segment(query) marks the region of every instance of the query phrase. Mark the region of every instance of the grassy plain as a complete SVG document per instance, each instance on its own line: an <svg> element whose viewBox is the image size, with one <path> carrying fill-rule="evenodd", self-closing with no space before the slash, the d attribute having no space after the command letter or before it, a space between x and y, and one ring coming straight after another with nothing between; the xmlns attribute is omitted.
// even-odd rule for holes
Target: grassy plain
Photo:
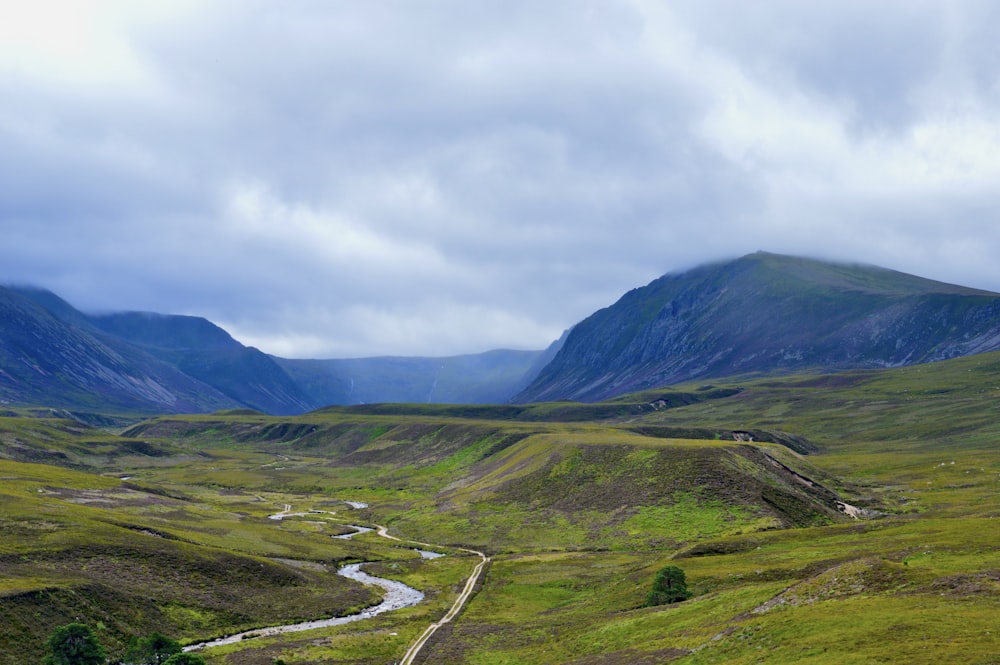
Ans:
<svg viewBox="0 0 1000 665"><path fill-rule="evenodd" d="M120 653L129 635L160 630L188 643L258 626L341 614L376 601L374 593L331 573L344 561L375 561L369 572L409 583L428 594L421 605L346 626L252 640L204 652L210 664L386 663L397 659L430 622L444 615L477 560L457 547L482 548L494 557L475 596L457 620L438 631L417 662L494 664L571 663L1000 663L1000 458L995 404L1000 394L1000 354L892 370L742 379L642 393L608 403L484 407L392 405L323 410L287 419L245 412L153 419L118 434L58 418L0 417L0 665L39 661L41 643L53 627L80 617L92 624L112 653ZM694 598L670 607L641 606L656 571L667 564L684 568ZM368 533L340 541L349 524L384 524L396 535L432 545L449 556L424 561L412 548ZM838 511L838 500L869 512L858 521ZM302 515L269 519L287 505ZM754 441L735 441L733 433L754 432ZM365 501L370 507L352 511L344 501Z"/></svg>

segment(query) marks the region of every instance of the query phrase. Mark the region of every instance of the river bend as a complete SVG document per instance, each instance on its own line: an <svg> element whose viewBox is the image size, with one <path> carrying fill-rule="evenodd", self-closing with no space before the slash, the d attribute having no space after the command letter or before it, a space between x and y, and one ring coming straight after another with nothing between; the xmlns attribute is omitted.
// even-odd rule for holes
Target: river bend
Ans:
<svg viewBox="0 0 1000 665"><path fill-rule="evenodd" d="M384 590L385 594L381 603L356 614L291 624L254 629L210 641L194 644L184 647L184 651L190 651L236 643L249 638L263 637L341 625L373 617L383 613L418 604L425 597L422 592L397 581L371 576L361 570L362 563L346 565L337 570L337 574L369 586L378 586Z"/></svg>

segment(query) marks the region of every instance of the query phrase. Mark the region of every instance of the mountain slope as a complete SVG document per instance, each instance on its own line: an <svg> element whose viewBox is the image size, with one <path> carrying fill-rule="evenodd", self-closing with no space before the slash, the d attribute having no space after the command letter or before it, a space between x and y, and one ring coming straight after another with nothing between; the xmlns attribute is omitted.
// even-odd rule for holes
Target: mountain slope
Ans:
<svg viewBox="0 0 1000 665"><path fill-rule="evenodd" d="M521 402L569 399L595 401L632 391L694 379L760 372L902 366L1000 349L1000 294L950 285L876 267L837 264L758 252L730 262L705 266L679 274L669 274L624 295L616 304L595 313L574 327L557 356L514 401Z"/></svg>
<svg viewBox="0 0 1000 665"><path fill-rule="evenodd" d="M167 315L144 312L130 312L90 315L79 311L58 296L46 290L28 287L15 287L8 290L9 294L32 302L42 312L64 324L60 334L72 338L83 336L113 350L121 356L120 371L140 376L154 366L168 373L155 382L167 392L196 390L211 395L208 399L195 398L174 403L168 398L129 400L123 402L98 383L91 385L83 402L77 397L70 397L59 406L105 409L100 395L111 397L107 407L133 409L145 412L210 411L219 408L248 407L276 414L300 413L320 405L311 401L270 357L256 349L242 345L221 328L201 317ZM60 364L59 356L50 354L52 344L58 345L59 334L52 337L35 335L32 339L32 355ZM12 401L52 404L44 392ZM91 346L76 344L74 348L83 356L94 351ZM0 319L6 327L13 324L6 316Z"/></svg>
<svg viewBox="0 0 1000 665"><path fill-rule="evenodd" d="M74 410L135 411L146 413L204 412L225 408L247 407L277 415L290 415L333 404L389 402L480 403L505 402L539 372L543 352L499 350L444 358L385 358L314 360L290 360L269 356L232 338L225 330L200 317L134 312L87 315L49 291L28 287L10 287L0 293L0 404L55 406Z"/></svg>
<svg viewBox="0 0 1000 665"><path fill-rule="evenodd" d="M272 358L255 348L242 345L221 328L205 319L198 317L135 312L125 312L89 317L95 326L141 347L153 355L173 365L186 374L210 385L242 405L273 414L298 414L326 403L314 400L301 389Z"/></svg>
<svg viewBox="0 0 1000 665"><path fill-rule="evenodd" d="M0 402L7 404L29 404L80 409L150 412L182 412L211 410L230 407L236 404L220 392L133 346L92 329L71 324L29 298L10 289L0 288Z"/></svg>

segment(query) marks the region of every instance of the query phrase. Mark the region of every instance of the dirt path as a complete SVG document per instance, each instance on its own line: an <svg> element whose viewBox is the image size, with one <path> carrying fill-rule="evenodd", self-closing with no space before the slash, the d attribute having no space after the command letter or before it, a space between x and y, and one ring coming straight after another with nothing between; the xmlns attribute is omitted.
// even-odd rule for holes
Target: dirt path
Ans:
<svg viewBox="0 0 1000 665"><path fill-rule="evenodd" d="M433 634L443 625L453 620L459 613L473 593L484 568L491 559L481 552L470 550L462 550L477 554L481 559L470 575L463 590L449 611L440 621L431 624L405 654L399 665L411 665L418 654Z"/></svg>
<svg viewBox="0 0 1000 665"><path fill-rule="evenodd" d="M360 570L364 563L346 565L337 570L337 574L370 586L378 586L386 592L381 603L356 614L285 625L259 628L184 647L185 652L240 642L249 639L340 625L373 617L383 613L415 605L423 600L424 593L397 581L372 576ZM410 665L432 635L443 625L453 620L459 613L473 593L484 568L491 559L480 551L458 548L462 551L477 555L480 559L467 580L465 586L453 605L441 620L430 625L407 651L399 665ZM376 524L377 534L382 537L399 542L404 542L427 548L435 548L433 544L401 539L388 533L386 527ZM303 513L292 513L292 506L286 503L282 511L268 518L279 521L286 517L306 516L326 511L311 511ZM347 538L372 529L350 525L359 531L336 537ZM432 558L435 552L419 550L423 558ZM367 504L347 502L354 507L367 507Z"/></svg>
<svg viewBox="0 0 1000 665"><path fill-rule="evenodd" d="M484 568L492 559L479 551L461 548L457 548L461 551L472 553L480 557L480 561L475 567L467 580L464 588L446 615L439 621L431 624L418 639L408 650L398 665L411 665L418 654L433 634L443 625L453 620L459 613L473 593ZM402 542L408 542L424 547L435 547L434 545L410 540L404 541L388 533L386 527L376 524L377 532L382 537Z"/></svg>

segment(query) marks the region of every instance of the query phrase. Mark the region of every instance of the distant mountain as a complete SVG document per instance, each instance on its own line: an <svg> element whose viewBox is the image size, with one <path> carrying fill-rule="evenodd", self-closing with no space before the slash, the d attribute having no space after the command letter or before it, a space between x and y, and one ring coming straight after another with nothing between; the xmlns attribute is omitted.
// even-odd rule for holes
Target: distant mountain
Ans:
<svg viewBox="0 0 1000 665"><path fill-rule="evenodd" d="M134 344L160 359L169 363L185 374L212 386L240 405L276 415L298 414L325 404L306 394L271 357L252 347L246 347L232 338L226 331L207 320L199 317L159 314L143 312L126 312L89 317L93 324L102 330Z"/></svg>
<svg viewBox="0 0 1000 665"><path fill-rule="evenodd" d="M503 402L527 385L540 369L541 351L498 351L444 358L379 358L340 360L289 360L273 357L238 342L224 330L204 318L140 312L85 314L49 291L28 287L0 288L0 405L42 405L76 410L147 413L202 412L235 408L250 408L277 415L294 414L329 405L386 402L443 402L476 403Z"/></svg>
<svg viewBox="0 0 1000 665"><path fill-rule="evenodd" d="M541 368L536 364L543 351L493 350L484 353L435 358L413 357L380 357L355 359L299 360L275 358L279 365L315 400L327 405L344 405L386 402L486 404L505 402L525 387Z"/></svg>
<svg viewBox="0 0 1000 665"><path fill-rule="evenodd" d="M624 393L691 380L746 374L902 366L1000 349L1000 294L937 282L880 268L760 253L661 277L578 323L545 351L496 351L440 358L387 357L356 359L295 360L273 357L238 342L222 329L204 318L136 312L85 314L49 291L30 288L0 288L0 405L41 405L83 411L151 413L207 412L221 409L250 408L277 415L295 414L325 406L385 402L477 404L563 400L597 401Z"/></svg>
<svg viewBox="0 0 1000 665"><path fill-rule="evenodd" d="M7 405L41 405L73 409L171 413L214 410L233 406L234 402L216 389L185 374L173 366L124 341L106 334L87 324L85 317L49 292L14 290L0 287L0 403ZM35 298L52 306L53 311L38 303Z"/></svg>
<svg viewBox="0 0 1000 665"><path fill-rule="evenodd" d="M832 263L760 252L729 262L708 265L678 274L668 274L623 296L617 303L593 314L573 328L557 355L513 402L564 400L596 401L628 392L702 378L811 369L829 370L909 365L1000 349L1000 294L941 283L877 267Z"/></svg>

